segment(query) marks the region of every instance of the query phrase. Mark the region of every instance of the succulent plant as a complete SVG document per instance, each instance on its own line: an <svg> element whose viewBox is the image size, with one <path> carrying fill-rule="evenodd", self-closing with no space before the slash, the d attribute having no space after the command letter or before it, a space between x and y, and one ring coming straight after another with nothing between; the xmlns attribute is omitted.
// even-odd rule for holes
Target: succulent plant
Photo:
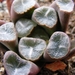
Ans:
<svg viewBox="0 0 75 75"><path fill-rule="evenodd" d="M57 31L59 32L54 32L50 38L47 48L44 53L44 57L47 61L51 61L51 59L56 60L62 59L67 56L70 51L70 40L67 34L63 32L61 32Z"/></svg>
<svg viewBox="0 0 75 75"><path fill-rule="evenodd" d="M56 12L53 8L45 6L42 6L34 10L32 17L32 20L38 24L39 25L45 28L45 29L48 33L50 35L55 31L55 27L57 22L57 17Z"/></svg>
<svg viewBox="0 0 75 75"><path fill-rule="evenodd" d="M22 19L22 18L18 20L15 25L17 26L15 26L17 31L18 37L21 37L19 38L27 36L31 33L35 26L36 27L38 25L31 20L23 18L25 19Z"/></svg>
<svg viewBox="0 0 75 75"><path fill-rule="evenodd" d="M39 72L40 68L35 64L34 63L23 59L18 56L15 52L11 51L7 51L4 56L3 62L4 64L4 66L6 70L8 75L35 75Z"/></svg>
<svg viewBox="0 0 75 75"><path fill-rule="evenodd" d="M47 62L52 62L58 60L62 60L67 61L69 59L74 55L75 55L75 49L74 44L72 47L73 42L71 41L70 43L70 40L67 34L66 35L66 31L70 16L73 10L74 6L74 4L72 0L57 0L53 1L51 5L49 6L40 6L39 8L39 4L34 0L7 0L7 5L10 16L10 18L12 22L8 22L8 23L2 20L0 20L0 42L4 45L10 50L14 50L12 51L7 51L4 56L3 63L4 61L4 66L8 75L37 75L38 71L39 72L41 67ZM19 56L17 52L17 50L19 52ZM38 66L35 64L39 64ZM39 65L40 67L40 68L38 67Z"/></svg>
<svg viewBox="0 0 75 75"><path fill-rule="evenodd" d="M28 60L35 61L40 59L40 58L43 54L46 48L46 42L44 40L36 38L35 38L21 37L23 38L20 39L19 46L19 52L22 57Z"/></svg>
<svg viewBox="0 0 75 75"><path fill-rule="evenodd" d="M2 24L0 27L0 42L4 45L9 49L15 51L17 46L18 42L16 31L13 23L11 22L7 22L9 23Z"/></svg>

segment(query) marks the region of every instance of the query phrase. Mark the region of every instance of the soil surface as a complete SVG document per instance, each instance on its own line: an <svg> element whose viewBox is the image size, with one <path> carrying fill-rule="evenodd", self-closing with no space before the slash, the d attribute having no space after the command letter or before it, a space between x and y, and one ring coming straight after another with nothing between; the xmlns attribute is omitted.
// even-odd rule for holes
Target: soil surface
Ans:
<svg viewBox="0 0 75 75"><path fill-rule="evenodd" d="M64 70L59 70L54 72L44 67L42 67L41 71L36 75L75 75L75 56L73 56L73 57L66 62L65 62L67 66ZM68 34L71 40L75 39L75 10L74 10L71 16L68 26L66 33ZM0 17L1 21L2 19L8 22L9 20L10 22L10 17L7 9L6 2L5 0L1 3L0 4ZM8 49L0 43L0 75L7 75L5 69L3 65L3 58L4 54ZM52 1L50 0L38 0L39 3L42 7L42 5L46 5L46 6L50 5L53 0ZM75 43L74 44L75 46Z"/></svg>

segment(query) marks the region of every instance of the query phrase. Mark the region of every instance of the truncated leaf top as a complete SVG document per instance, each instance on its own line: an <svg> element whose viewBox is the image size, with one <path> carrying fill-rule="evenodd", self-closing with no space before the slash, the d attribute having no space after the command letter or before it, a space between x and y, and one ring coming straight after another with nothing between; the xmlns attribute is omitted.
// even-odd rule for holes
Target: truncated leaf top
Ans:
<svg viewBox="0 0 75 75"><path fill-rule="evenodd" d="M18 37L22 37L26 36L30 34L34 28L35 27L38 25L31 20L27 19L21 19L17 21L16 24L16 28L18 36Z"/></svg>
<svg viewBox="0 0 75 75"><path fill-rule="evenodd" d="M50 57L55 59L59 59L66 56L68 54L70 47L70 42L69 38L67 34L63 32L57 32L53 33L49 41L49 43L47 47L47 52Z"/></svg>
<svg viewBox="0 0 75 75"><path fill-rule="evenodd" d="M6 23L0 26L0 41L11 41L17 38L16 31L13 23L11 22L7 22L9 23Z"/></svg>
<svg viewBox="0 0 75 75"><path fill-rule="evenodd" d="M35 0L14 0L13 2L14 10L16 13L21 14L26 12L35 6L35 2L36 4Z"/></svg>
<svg viewBox="0 0 75 75"><path fill-rule="evenodd" d="M56 0L56 2L58 6L60 9L61 10L69 12L73 11L74 5L74 4L72 0Z"/></svg>
<svg viewBox="0 0 75 75"><path fill-rule="evenodd" d="M34 61L39 59L42 55L45 50L46 46L46 42L44 40L35 38L30 38L25 37L21 38L21 39L19 43L19 52L23 58L27 59L28 60Z"/></svg>
<svg viewBox="0 0 75 75"><path fill-rule="evenodd" d="M22 60L17 56L17 54L13 52L7 52L4 57L4 65L7 71L8 75L22 75L23 74L23 75L27 75L27 71L29 70L27 68L31 68L29 67L30 65L29 63L27 63L27 61L24 60ZM25 65L27 65L25 66ZM26 72L26 73L25 73ZM24 73L24 74L23 73Z"/></svg>
<svg viewBox="0 0 75 75"><path fill-rule="evenodd" d="M45 6L41 6L43 7L40 7L34 10L32 17L32 20L38 24L38 25L45 26L49 28L51 28L55 26L57 22L57 16L55 10L53 8Z"/></svg>

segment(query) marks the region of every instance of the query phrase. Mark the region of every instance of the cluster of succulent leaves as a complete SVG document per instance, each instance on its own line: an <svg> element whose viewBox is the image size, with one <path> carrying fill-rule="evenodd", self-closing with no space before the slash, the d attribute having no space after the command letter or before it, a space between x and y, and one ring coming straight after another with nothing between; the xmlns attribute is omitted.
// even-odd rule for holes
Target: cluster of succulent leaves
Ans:
<svg viewBox="0 0 75 75"><path fill-rule="evenodd" d="M43 65L47 60L49 62L57 60L62 60L67 57L70 51L70 41L68 35L64 32L62 31L66 31L66 25L69 19L68 15L69 16L71 14L72 10L73 6L73 2L70 0L62 0L58 0L54 1L59 3L59 5L63 6L63 4L65 4L64 6L67 4L72 4L72 8L70 8L71 10L67 10L70 12L68 12L64 15L61 16L61 15L63 12L64 14L67 9L65 9L65 11L63 11L64 7L63 7L62 7L61 11L59 7L59 9L55 9L55 7L53 5L49 6L39 6L39 4L34 0L12 0L12 3L9 2L9 3L7 3L8 8L10 14L11 22L6 23L0 26L0 42L7 47L7 48L12 51L8 51L5 53L3 61L4 61L4 66L8 75L35 75L40 71L40 67L36 64L37 62ZM62 17L63 22L66 22L63 19L66 17L67 22L65 23L62 23L61 18ZM9 8L9 4L10 3L11 5ZM9 1L10 0L7 0L7 2ZM64 2L65 2L67 3L63 3ZM44 60L43 62L41 61ZM59 15L60 13L60 17ZM61 25L63 24L63 26ZM61 12L62 10L62 13Z"/></svg>

